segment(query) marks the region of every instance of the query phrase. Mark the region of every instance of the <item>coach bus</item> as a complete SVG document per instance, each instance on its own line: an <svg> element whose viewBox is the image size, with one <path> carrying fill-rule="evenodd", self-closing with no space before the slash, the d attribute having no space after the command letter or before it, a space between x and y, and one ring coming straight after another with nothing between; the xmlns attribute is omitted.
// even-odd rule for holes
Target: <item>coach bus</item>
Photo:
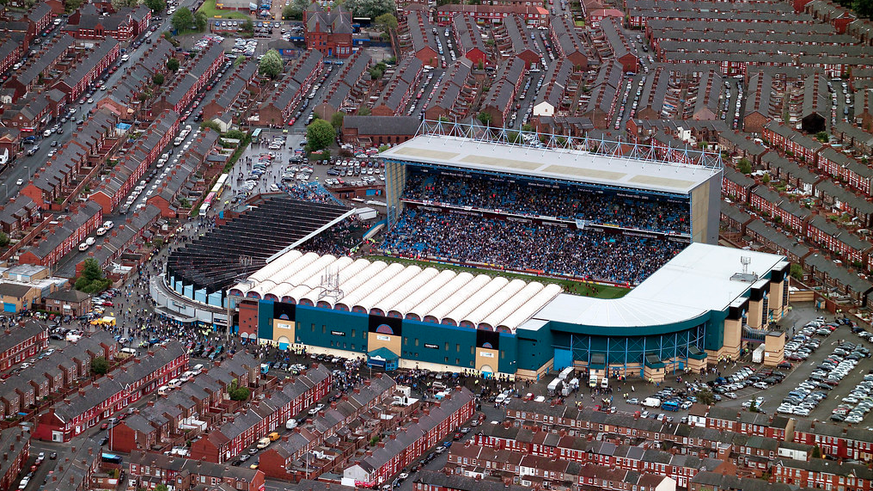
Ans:
<svg viewBox="0 0 873 491"><path fill-rule="evenodd" d="M207 195L199 209L199 216L206 216L206 215L214 200L219 199L230 174L225 173L220 176L213 187Z"/></svg>

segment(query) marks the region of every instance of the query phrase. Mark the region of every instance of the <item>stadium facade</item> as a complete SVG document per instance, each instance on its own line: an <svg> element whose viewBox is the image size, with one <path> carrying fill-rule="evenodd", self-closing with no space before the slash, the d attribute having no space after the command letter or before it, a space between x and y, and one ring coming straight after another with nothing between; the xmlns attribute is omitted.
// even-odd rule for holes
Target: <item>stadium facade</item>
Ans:
<svg viewBox="0 0 873 491"><path fill-rule="evenodd" d="M386 164L389 228L408 210L424 207L452 213L526 221L533 227L555 225L610 237L649 235L683 243L682 249L621 299L601 299L565 293L557 285L501 277L488 270L478 275L396 263L287 251L270 259L267 265L228 290L229 307L238 311L240 337L286 346L305 347L312 352L364 358L376 365L533 378L572 365L586 368L594 375L626 375L661 381L667 374L685 370L696 371L722 358L736 358L751 338L766 345L766 362L775 365L781 361L784 335L767 329L788 312L789 262L782 256L717 247L721 168L702 156L699 166L658 161L644 148L619 144L610 152L605 142L569 142L560 148L513 144L432 130L380 155ZM506 210L459 206L404 195L404 188L412 172L447 173L459 179L484 176L517 186L549 186L569 192L597 193L645 202L668 200L687 209L685 232L646 230L571 217L518 215ZM578 150L596 143L598 152Z"/></svg>

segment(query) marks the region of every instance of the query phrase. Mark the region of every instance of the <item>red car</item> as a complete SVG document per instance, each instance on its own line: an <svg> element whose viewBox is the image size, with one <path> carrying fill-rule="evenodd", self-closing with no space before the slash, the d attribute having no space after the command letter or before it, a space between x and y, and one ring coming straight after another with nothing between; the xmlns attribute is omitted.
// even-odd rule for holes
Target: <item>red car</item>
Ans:
<svg viewBox="0 0 873 491"><path fill-rule="evenodd" d="M114 304L110 301L104 301L99 305L101 305L105 307L114 307Z"/></svg>
<svg viewBox="0 0 873 491"><path fill-rule="evenodd" d="M108 428L108 422L105 422L101 424L100 429L103 430L104 430Z"/></svg>

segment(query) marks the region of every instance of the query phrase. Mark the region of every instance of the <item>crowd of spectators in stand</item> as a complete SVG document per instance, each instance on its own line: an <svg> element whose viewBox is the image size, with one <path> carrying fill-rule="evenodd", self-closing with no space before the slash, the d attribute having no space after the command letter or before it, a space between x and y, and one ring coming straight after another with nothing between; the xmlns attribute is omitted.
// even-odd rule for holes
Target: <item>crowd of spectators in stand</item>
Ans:
<svg viewBox="0 0 873 491"><path fill-rule="evenodd" d="M646 201L612 195L587 192L582 188L549 188L522 181L511 182L483 177L460 178L448 175L413 172L408 175L403 198L420 201L430 201L457 206L468 206L520 215L553 217L572 220L585 220L593 224L612 225L626 228L669 233L690 234L689 205L658 200Z"/></svg>
<svg viewBox="0 0 873 491"><path fill-rule="evenodd" d="M301 251L314 252L320 255L331 254L335 256L342 256L349 255L353 247L360 242L365 231L363 223L358 219L357 214L347 218L298 247Z"/></svg>
<svg viewBox="0 0 873 491"><path fill-rule="evenodd" d="M624 284L637 284L661 267L686 245L661 239L629 236L514 221L490 219L465 214L407 209L382 245L382 249L391 253L417 257L432 257L445 258L454 262L476 262L516 270L534 270L556 275L572 276Z"/></svg>
<svg viewBox="0 0 873 491"><path fill-rule="evenodd" d="M291 198L305 201L323 203L333 203L343 205L343 203L338 200L318 182L303 182L291 183L279 182L279 189L287 193Z"/></svg>

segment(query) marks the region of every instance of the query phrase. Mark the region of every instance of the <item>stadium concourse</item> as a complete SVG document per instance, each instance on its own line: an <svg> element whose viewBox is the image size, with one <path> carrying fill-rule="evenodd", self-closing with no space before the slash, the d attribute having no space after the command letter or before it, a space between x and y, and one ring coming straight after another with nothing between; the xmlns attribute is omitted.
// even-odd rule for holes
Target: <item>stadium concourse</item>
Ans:
<svg viewBox="0 0 873 491"><path fill-rule="evenodd" d="M498 141L465 129L457 134L430 131L380 154L387 168L386 190L389 231L380 247L387 253L443 263L447 262L492 270L480 275L428 267L290 251L272 258L266 266L228 290L229 307L237 309L241 337L346 357L364 357L372 365L533 378L570 365L585 368L593 377L620 375L659 380L677 370L700 370L710 361L739 355L741 337L766 335L768 361L777 359L785 336L765 331L786 313L789 263L781 256L717 247L721 163L703 159L696 165L658 161L650 150L622 145L611 154L603 141L595 152L565 148L537 148ZM536 282L535 274L636 285L624 298L607 300L562 293L559 287ZM532 274L529 281L501 277L503 269Z"/></svg>

